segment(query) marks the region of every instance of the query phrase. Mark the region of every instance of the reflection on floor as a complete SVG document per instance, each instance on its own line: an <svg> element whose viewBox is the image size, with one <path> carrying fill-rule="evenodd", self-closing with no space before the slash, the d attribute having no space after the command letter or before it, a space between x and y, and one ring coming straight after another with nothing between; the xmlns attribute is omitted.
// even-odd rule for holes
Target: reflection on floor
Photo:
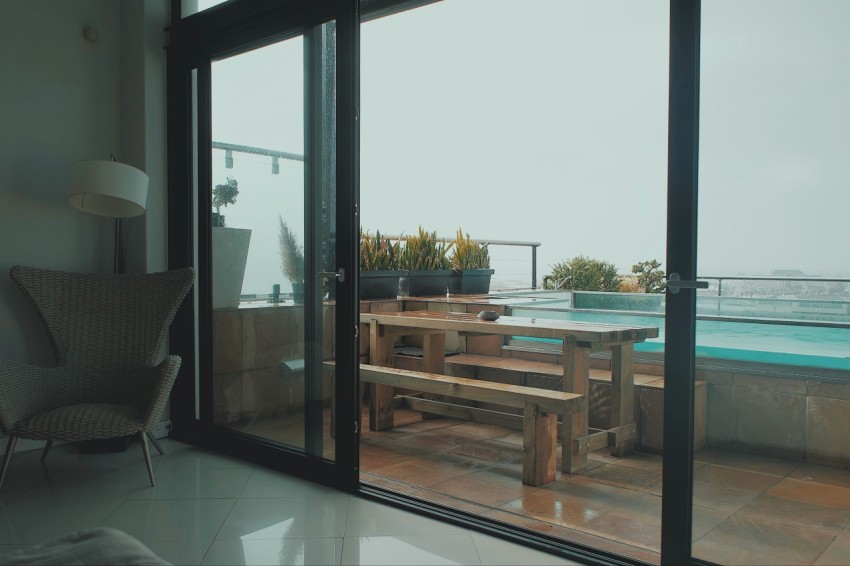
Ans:
<svg viewBox="0 0 850 566"><path fill-rule="evenodd" d="M364 421L360 452L361 481L506 522L653 563L659 563L661 502L661 456L638 452L623 458L612 458L603 450L591 454L588 468L578 474L558 474L558 479L548 486L537 488L521 485L522 437L519 431L447 418L424 420L415 412L397 409L394 429L377 433L368 431L368 421ZM850 470L807 464L708 448L696 454L694 476L693 556L724 564L849 564L850 554Z"/></svg>

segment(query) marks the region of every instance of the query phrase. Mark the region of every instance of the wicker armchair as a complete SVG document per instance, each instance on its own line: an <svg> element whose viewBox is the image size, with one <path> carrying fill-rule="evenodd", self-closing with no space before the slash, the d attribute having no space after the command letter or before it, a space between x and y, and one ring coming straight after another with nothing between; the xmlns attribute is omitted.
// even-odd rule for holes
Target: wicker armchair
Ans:
<svg viewBox="0 0 850 566"><path fill-rule="evenodd" d="M160 273L133 275L82 274L19 266L13 266L10 277L34 306L46 328L54 350L56 367L46 368L0 359L0 424L8 439L0 480L2 485L18 438L48 441L41 456L43 461L54 441L80 441L138 435L152 487L155 483L146 437L150 437L160 454L164 451L151 433L161 417L181 362L179 356L171 355L157 365L157 358L172 319L194 281L194 270L189 268Z"/></svg>

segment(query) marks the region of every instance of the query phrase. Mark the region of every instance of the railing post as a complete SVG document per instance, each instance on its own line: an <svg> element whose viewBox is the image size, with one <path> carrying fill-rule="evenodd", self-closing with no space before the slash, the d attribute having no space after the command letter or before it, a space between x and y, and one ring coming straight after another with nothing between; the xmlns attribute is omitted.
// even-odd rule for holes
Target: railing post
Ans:
<svg viewBox="0 0 850 566"><path fill-rule="evenodd" d="M531 287L533 290L537 288L536 286L537 272L537 245L531 245L532 253L532 283Z"/></svg>

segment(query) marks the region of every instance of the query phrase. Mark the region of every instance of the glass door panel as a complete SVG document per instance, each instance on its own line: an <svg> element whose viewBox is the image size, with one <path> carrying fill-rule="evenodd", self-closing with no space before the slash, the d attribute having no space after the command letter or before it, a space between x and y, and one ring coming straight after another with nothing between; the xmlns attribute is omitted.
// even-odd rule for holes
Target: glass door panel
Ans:
<svg viewBox="0 0 850 566"><path fill-rule="evenodd" d="M694 452L693 557L727 564L847 563L850 546L850 472L846 469L850 458L850 278L850 229L847 224L850 140L850 69L847 64L850 53L850 4L843 2L704 1L702 5L698 253L699 275L710 287L697 295L696 345L695 428L701 432Z"/></svg>
<svg viewBox="0 0 850 566"><path fill-rule="evenodd" d="M451 241L457 232L490 245L490 294L452 289L450 279L433 289L413 291L413 280L391 285L389 295L362 296L361 320L394 311L450 312L473 318L482 309L549 324L554 320L664 328L664 297L636 274L633 265L656 276L664 255L667 92L669 11L667 0L634 3L585 1L535 1L532 9L509 2L447 0L363 23L362 228L372 236L417 234L419 227ZM425 336L395 329L383 333L362 324L360 354L364 363L474 378L494 388L501 384L558 390L577 388L563 369L590 377L576 380L589 401L582 449L564 466L574 443L561 432L551 478L527 482L522 408L459 396L439 398L428 392L379 389L366 382L360 450L360 481L578 543L593 540L610 552L649 562L659 562L662 464L663 334L644 342L591 351L566 347L561 337L486 335L454 330ZM599 270L584 281L566 283L564 264L573 261ZM631 433L635 451L607 445ZM364 267L359 287L362 293L371 274ZM530 246L540 267L529 266Z"/></svg>
<svg viewBox="0 0 850 566"><path fill-rule="evenodd" d="M334 25L329 23L296 37L215 61L211 65L212 208L211 213L213 330L213 423L314 456L333 459L335 450L330 432L333 389L324 363L334 356L335 278L335 175L335 60Z"/></svg>

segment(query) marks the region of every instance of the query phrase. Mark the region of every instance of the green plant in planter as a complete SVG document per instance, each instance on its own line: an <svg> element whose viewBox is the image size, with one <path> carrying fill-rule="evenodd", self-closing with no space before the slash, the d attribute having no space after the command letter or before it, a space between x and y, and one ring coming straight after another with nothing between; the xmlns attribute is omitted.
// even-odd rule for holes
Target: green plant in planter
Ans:
<svg viewBox="0 0 850 566"><path fill-rule="evenodd" d="M282 273L293 283L303 283L304 279L304 256L303 247L298 242L297 236L279 216L279 241Z"/></svg>
<svg viewBox="0 0 850 566"><path fill-rule="evenodd" d="M397 269L399 260L401 246L399 242L393 244L388 238L382 237L379 231L373 236L367 231L364 232L361 227L360 234L360 256L359 263L361 271L385 271Z"/></svg>
<svg viewBox="0 0 850 566"><path fill-rule="evenodd" d="M472 240L468 234L464 237L462 230L459 228L455 239L452 243L453 251L451 258L451 267L455 270L486 269L490 269L490 259L489 255L488 244L482 244Z"/></svg>
<svg viewBox="0 0 850 566"><path fill-rule="evenodd" d="M217 185L213 188L212 195L212 203L216 210L213 225L219 227L225 227L224 217L219 213L222 206L226 207L231 204L234 204L239 193L238 188L238 183L233 177L228 177L226 183Z"/></svg>
<svg viewBox="0 0 850 566"><path fill-rule="evenodd" d="M451 268L451 264L448 255L451 246L439 241L435 232L425 232L420 225L417 235L407 236L405 240L405 244L401 249L398 267L402 269L413 270L447 270Z"/></svg>

